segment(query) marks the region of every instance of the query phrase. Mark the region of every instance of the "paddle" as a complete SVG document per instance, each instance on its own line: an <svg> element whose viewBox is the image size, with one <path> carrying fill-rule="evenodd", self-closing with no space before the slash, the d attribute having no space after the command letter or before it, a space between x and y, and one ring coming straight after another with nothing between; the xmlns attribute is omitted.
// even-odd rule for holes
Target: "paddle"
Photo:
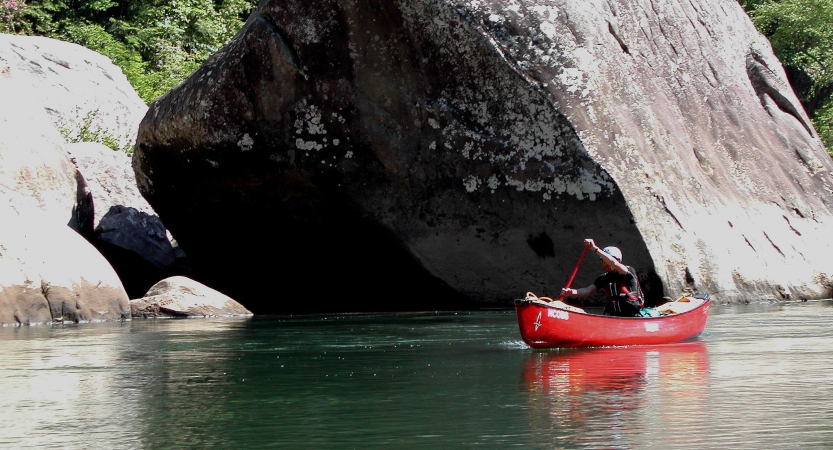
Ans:
<svg viewBox="0 0 833 450"><path fill-rule="evenodd" d="M578 261L565 285L565 289L569 289L569 288L573 281L586 254L589 247L585 246L578 260ZM559 301L563 301L564 296L560 295L558 299Z"/></svg>

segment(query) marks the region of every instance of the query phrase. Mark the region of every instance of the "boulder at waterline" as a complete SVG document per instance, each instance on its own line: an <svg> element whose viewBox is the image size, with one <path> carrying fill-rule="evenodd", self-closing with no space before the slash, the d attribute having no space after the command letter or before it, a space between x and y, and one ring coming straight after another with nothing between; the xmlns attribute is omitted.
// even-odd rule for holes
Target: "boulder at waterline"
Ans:
<svg viewBox="0 0 833 450"><path fill-rule="evenodd" d="M92 220L85 183L64 149L64 140L42 105L31 94L34 89L26 78L13 69L6 57L0 54L0 267L0 324L7 325L71 321L78 322L130 318L126 294L120 280L108 263L87 241L72 229L91 228Z"/></svg>
<svg viewBox="0 0 833 450"><path fill-rule="evenodd" d="M96 246L119 273L130 298L138 298L159 280L175 274L180 274L188 271L186 255L169 240L166 230L157 216L139 211L134 208L118 205L112 206L96 228L93 241Z"/></svg>
<svg viewBox="0 0 833 450"><path fill-rule="evenodd" d="M127 295L118 276L103 256L79 234L65 225L52 223L45 214L33 210L19 216L5 205L0 210L3 220L0 229L0 325L24 325L61 322L84 322L125 319L130 319L130 309Z"/></svg>
<svg viewBox="0 0 833 450"><path fill-rule="evenodd" d="M238 35L185 82L153 104L140 127L134 164L140 189L186 251L216 285L253 308L275 310L304 308L310 295L323 298L317 310L436 306L428 303L452 292L478 302L506 302L526 291L555 294L575 262L585 236L623 249L627 263L635 266L652 298L688 289L707 291L728 302L742 298L818 298L827 295L833 272L826 261L833 248L828 229L833 219L833 165L787 82L779 62L736 1L696 0L692 2L558 1L398 1L361 3L333 0L313 4L292 0L262 2ZM236 282L243 276L275 280L285 297L262 295L273 288ZM587 285L601 268L583 270L575 284Z"/></svg>
<svg viewBox="0 0 833 450"><path fill-rule="evenodd" d="M142 298L131 300L130 304L133 317L140 318L186 317L246 316L250 316L253 314L239 303L227 296L187 277L175 276L163 280L155 284Z"/></svg>

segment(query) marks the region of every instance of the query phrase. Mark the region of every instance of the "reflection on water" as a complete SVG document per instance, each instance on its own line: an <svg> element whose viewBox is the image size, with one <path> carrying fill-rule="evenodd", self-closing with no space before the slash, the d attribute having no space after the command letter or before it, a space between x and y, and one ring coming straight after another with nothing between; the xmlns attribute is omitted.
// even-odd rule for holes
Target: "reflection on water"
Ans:
<svg viewBox="0 0 833 450"><path fill-rule="evenodd" d="M112 377L107 368L118 366L121 355L119 342L121 331L129 328L118 325L109 325L104 329L94 326L84 330L57 330L47 327L17 328L3 329L0 356L0 381L3 391L0 415L0 448L19 448L18 443L33 448L81 448L92 439L114 438L123 431L125 422L136 420L135 404L119 392L118 380ZM79 429L71 424L90 424ZM99 405L93 409L84 407L92 404Z"/></svg>
<svg viewBox="0 0 833 450"><path fill-rule="evenodd" d="M568 350L533 354L525 362L523 372L524 387L529 393L530 423L536 434L557 436L562 442L582 445L605 442L613 446L627 434L634 430L645 435L642 439L647 440L657 427L685 428L687 419L694 415L707 413L705 387L708 383L709 367L707 347L701 340L687 343L652 346ZM678 443L665 441L669 445Z"/></svg>
<svg viewBox="0 0 833 450"><path fill-rule="evenodd" d="M708 325L698 340L675 345L534 352L520 341L514 312L370 315L327 317L136 321L132 322L0 329L0 448L124 449L261 448L313 449L390 448L638 448L832 448L833 436L829 423L833 413L833 352L828 349L833 337L831 301L742 307L713 307Z"/></svg>

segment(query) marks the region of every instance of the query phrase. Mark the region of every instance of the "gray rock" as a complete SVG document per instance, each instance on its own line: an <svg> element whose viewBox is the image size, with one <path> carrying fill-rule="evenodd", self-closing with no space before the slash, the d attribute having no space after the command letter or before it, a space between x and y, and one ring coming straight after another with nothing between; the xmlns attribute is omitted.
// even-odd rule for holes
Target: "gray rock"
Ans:
<svg viewBox="0 0 833 450"><path fill-rule="evenodd" d="M121 278L130 298L140 297L156 282L166 277L187 272L186 256L173 240L154 211L138 191L129 156L123 152L115 151L101 144L86 142L66 145L84 180L85 192L89 200L79 199L79 203L88 202L92 211L86 213L94 216L94 226L83 233L104 255L111 263Z"/></svg>
<svg viewBox="0 0 833 450"><path fill-rule="evenodd" d="M142 256L146 260L158 269L163 270L173 264L176 258L176 253L171 243L167 238L164 226L157 216L138 211L134 207L112 206L108 213L104 216L96 229L98 242L114 245Z"/></svg>
<svg viewBox="0 0 833 450"><path fill-rule="evenodd" d="M237 36L186 81L153 104L142 122L133 161L141 191L188 253L219 288L255 309L386 309L408 304L429 309L458 293L476 302L505 302L529 290L555 295L574 265L585 236L621 248L653 299L688 289L711 292L718 300L829 297L833 182L833 165L787 82L779 62L736 1L701 0L682 3L606 1L393 1L371 7L349 0L309 1L263 1ZM274 300L262 287L238 283L244 277L276 281L286 296ZM589 285L601 267L583 269L575 285ZM311 307L297 298L322 298Z"/></svg>
<svg viewBox="0 0 833 450"><path fill-rule="evenodd" d="M187 317L245 316L252 316L251 312L231 298L217 291L186 277L178 276L165 279L154 285L143 298L131 300L130 303L133 316L137 318Z"/></svg>
<svg viewBox="0 0 833 450"><path fill-rule="evenodd" d="M18 210L33 208L48 216L48 220L66 225L72 217L77 197L76 169L63 148L64 140L54 127L43 108L28 98L29 89L17 79L5 74L4 61L0 58L0 188L9 195L17 193L13 196L4 196L3 201Z"/></svg>
<svg viewBox="0 0 833 450"><path fill-rule="evenodd" d="M73 138L85 126L91 131L108 136L115 140L119 148L133 147L139 122L148 109L119 68L103 55L78 45L44 37L0 34L0 63L4 76L17 79L26 93L26 102L46 109L56 127L62 128Z"/></svg>
<svg viewBox="0 0 833 450"><path fill-rule="evenodd" d="M97 227L105 215L109 212L111 207L116 206L130 207L150 215L156 214L141 194L136 186L135 177L131 164L131 157L123 152L113 150L99 143L89 142L82 142L65 145L67 150L78 169L82 173L93 200L94 208L94 221L93 228Z"/></svg>
<svg viewBox="0 0 833 450"><path fill-rule="evenodd" d="M0 52L0 324L7 325L58 322L81 322L130 318L128 300L121 282L112 268L96 249L73 230L90 229L92 224L87 186L64 149L64 141L46 112L29 80L14 69L4 53ZM6 36L1 36L0 43L5 42Z"/></svg>
<svg viewBox="0 0 833 450"><path fill-rule="evenodd" d="M51 222L45 214L34 211L18 216L14 210L4 205L0 210L3 220L0 230L0 325L26 325L65 322L90 322L108 320L130 319L128 298L117 275L104 257L80 235L67 226Z"/></svg>
<svg viewBox="0 0 833 450"><path fill-rule="evenodd" d="M186 271L186 255L171 242L164 226L156 215L147 214L130 207L112 206L97 227L92 241L119 274L130 298L140 297L152 285L163 278Z"/></svg>

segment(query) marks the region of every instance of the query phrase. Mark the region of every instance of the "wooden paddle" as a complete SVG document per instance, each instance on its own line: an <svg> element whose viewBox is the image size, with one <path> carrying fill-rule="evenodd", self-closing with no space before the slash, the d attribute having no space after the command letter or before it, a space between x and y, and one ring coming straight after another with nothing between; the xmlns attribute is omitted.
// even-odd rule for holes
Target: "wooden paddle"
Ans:
<svg viewBox="0 0 833 450"><path fill-rule="evenodd" d="M587 252L588 248L589 247L585 246L578 260L578 261L565 285L565 289L569 289ZM558 299L559 301L563 301L564 296L561 294Z"/></svg>

